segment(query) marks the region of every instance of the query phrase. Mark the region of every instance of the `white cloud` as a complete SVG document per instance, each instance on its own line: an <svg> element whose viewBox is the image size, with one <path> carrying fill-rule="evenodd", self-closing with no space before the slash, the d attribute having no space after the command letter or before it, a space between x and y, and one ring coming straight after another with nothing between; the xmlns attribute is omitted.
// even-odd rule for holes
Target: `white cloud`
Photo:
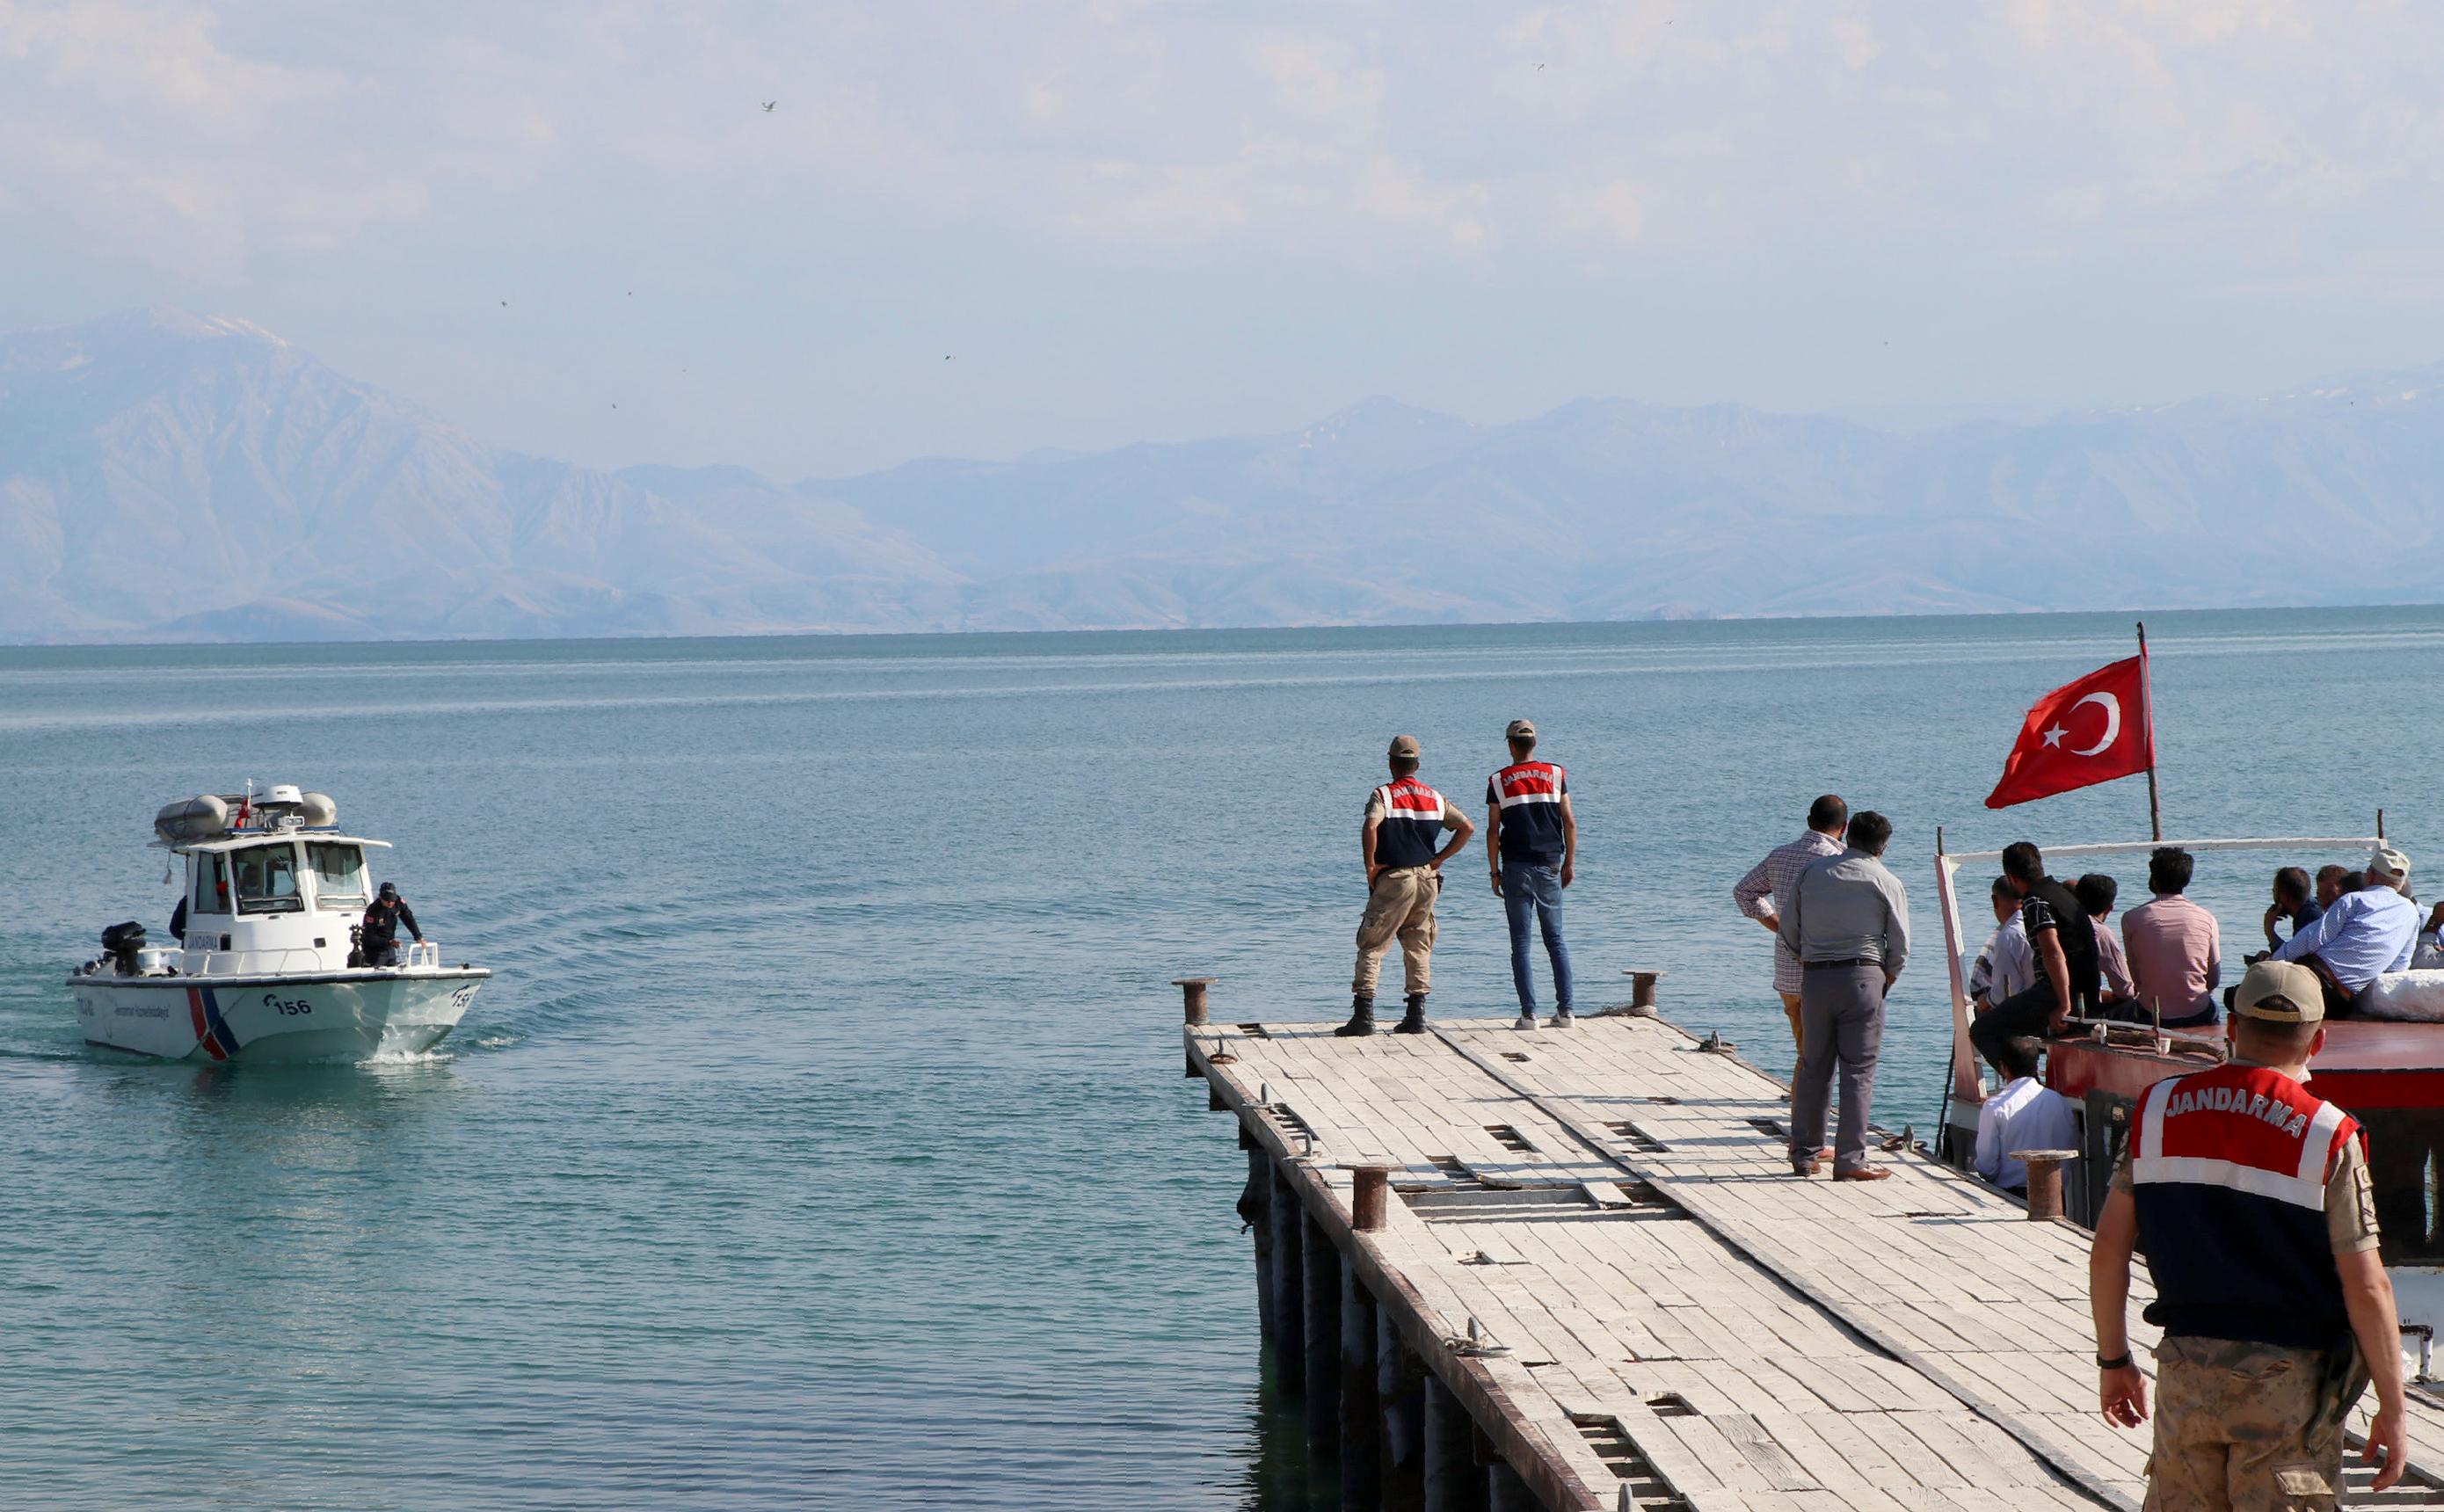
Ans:
<svg viewBox="0 0 2444 1512"><path fill-rule="evenodd" d="M1994 237L2261 238L2305 219L2379 211L2433 230L2426 186L2441 165L2430 90L2444 18L2416 6L2022 0L2005 9L1876 4L1680 6L1655 0L1579 0L1518 11L1395 6L1200 8L1107 3L959 7L816 4L777 12L634 0L617 7L429 8L383 16L317 8L239 12L206 0L0 0L0 197L165 259L240 261L257 248L341 248L382 224L445 213L468 194L618 164L691 182L731 180L787 196L844 196L921 221L970 218L1083 244L1173 248L1247 240L1355 261L1422 246L1465 260L1503 248L1722 249L1782 234L1871 239L1899 225Z"/></svg>

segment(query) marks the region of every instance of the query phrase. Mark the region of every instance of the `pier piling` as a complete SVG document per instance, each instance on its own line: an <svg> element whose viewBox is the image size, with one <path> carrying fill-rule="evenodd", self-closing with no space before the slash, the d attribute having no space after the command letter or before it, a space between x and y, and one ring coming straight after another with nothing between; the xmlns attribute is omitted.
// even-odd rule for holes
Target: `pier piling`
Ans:
<svg viewBox="0 0 2444 1512"><path fill-rule="evenodd" d="M1421 1512L1423 1502L1423 1408L1424 1372L1422 1363L1402 1337L1391 1310L1379 1306L1377 1313L1377 1392L1381 1416L1379 1495L1381 1512Z"/></svg>
<svg viewBox="0 0 2444 1512"><path fill-rule="evenodd" d="M1342 1283L1341 1257L1330 1235L1311 1214L1305 1219L1305 1283L1306 1425L1311 1454L1320 1459L1339 1452L1342 1429L1341 1402Z"/></svg>
<svg viewBox="0 0 2444 1512"><path fill-rule="evenodd" d="M1249 1177L1236 1208L1239 1215L1251 1233L1261 1338L1269 1342L1277 1337L1275 1282L1272 1263L1271 1198L1271 1161L1243 1127L1240 1137L1249 1156Z"/></svg>
<svg viewBox="0 0 2444 1512"><path fill-rule="evenodd" d="M1475 1457L1475 1427L1464 1404L1431 1372L1424 1379L1424 1418L1423 1512L1486 1512L1486 1478Z"/></svg>
<svg viewBox="0 0 2444 1512"><path fill-rule="evenodd" d="M1506 1461L1494 1460L1486 1468L1488 1512L1541 1512L1538 1502L1524 1481Z"/></svg>
<svg viewBox="0 0 2444 1512"><path fill-rule="evenodd" d="M1341 1512L1377 1512L1380 1505L1382 1410L1379 1390L1379 1307L1352 1265L1342 1265L1340 1348L1341 1382Z"/></svg>
<svg viewBox="0 0 2444 1512"><path fill-rule="evenodd" d="M1305 1217L1299 1196L1287 1172L1276 1163L1272 1166L1270 1215L1272 1284L1275 1318L1275 1357L1277 1380L1284 1392L1296 1396L1305 1391L1306 1355L1305 1294L1303 1259Z"/></svg>

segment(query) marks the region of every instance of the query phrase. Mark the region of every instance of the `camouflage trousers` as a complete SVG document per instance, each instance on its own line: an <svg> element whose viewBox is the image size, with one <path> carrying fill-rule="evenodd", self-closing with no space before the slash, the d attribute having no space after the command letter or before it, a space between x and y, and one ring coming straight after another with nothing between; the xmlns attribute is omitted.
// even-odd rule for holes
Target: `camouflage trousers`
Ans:
<svg viewBox="0 0 2444 1512"><path fill-rule="evenodd" d="M1376 878L1357 932L1357 958L1352 988L1357 995L1372 998L1377 992L1383 958L1397 938L1402 953L1406 992L1419 996L1431 991L1431 957L1436 932L1435 907L1439 889L1440 874L1427 865L1384 870Z"/></svg>
<svg viewBox="0 0 2444 1512"><path fill-rule="evenodd" d="M2328 1357L2324 1352L2247 1342L2184 1337L2166 1339L2158 1349L2154 1446L2145 1512L2329 1512L2341 1484L2343 1444L2339 1423L2323 1421L2321 1386Z"/></svg>

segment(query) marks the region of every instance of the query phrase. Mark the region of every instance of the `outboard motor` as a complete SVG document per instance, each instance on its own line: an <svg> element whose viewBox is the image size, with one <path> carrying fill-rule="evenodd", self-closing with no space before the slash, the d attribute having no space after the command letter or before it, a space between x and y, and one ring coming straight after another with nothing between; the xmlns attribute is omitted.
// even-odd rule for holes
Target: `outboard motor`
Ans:
<svg viewBox="0 0 2444 1512"><path fill-rule="evenodd" d="M139 952L146 946L146 932L140 922L131 920L105 928L102 933L102 943L105 953L113 959L119 975L139 975Z"/></svg>

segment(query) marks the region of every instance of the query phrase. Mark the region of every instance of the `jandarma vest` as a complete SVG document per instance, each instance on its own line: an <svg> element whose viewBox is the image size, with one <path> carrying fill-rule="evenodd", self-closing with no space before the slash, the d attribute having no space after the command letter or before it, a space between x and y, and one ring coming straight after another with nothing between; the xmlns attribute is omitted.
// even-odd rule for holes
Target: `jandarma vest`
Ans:
<svg viewBox="0 0 2444 1512"><path fill-rule="evenodd" d="M1397 868L1422 865L1430 861L1440 847L1445 804L1441 795L1414 776L1401 778L1375 790L1385 806L1377 833L1376 858L1379 865Z"/></svg>
<svg viewBox="0 0 2444 1512"><path fill-rule="evenodd" d="M2156 1083L2141 1098L2129 1133L2140 1243L2159 1294L2144 1315L2169 1336L2247 1340L2301 1348L2332 1349L2348 1341L2349 1324L2324 1212L2325 1181L2361 1128L2341 1108L2313 1097L2290 1078L2268 1067L2229 1065Z"/></svg>
<svg viewBox="0 0 2444 1512"><path fill-rule="evenodd" d="M1559 765L1542 762L1525 762L1507 766L1490 779L1489 795L1500 811L1502 820L1500 850L1503 858L1550 864L1560 862L1565 851L1560 803L1567 789L1565 772Z"/></svg>

